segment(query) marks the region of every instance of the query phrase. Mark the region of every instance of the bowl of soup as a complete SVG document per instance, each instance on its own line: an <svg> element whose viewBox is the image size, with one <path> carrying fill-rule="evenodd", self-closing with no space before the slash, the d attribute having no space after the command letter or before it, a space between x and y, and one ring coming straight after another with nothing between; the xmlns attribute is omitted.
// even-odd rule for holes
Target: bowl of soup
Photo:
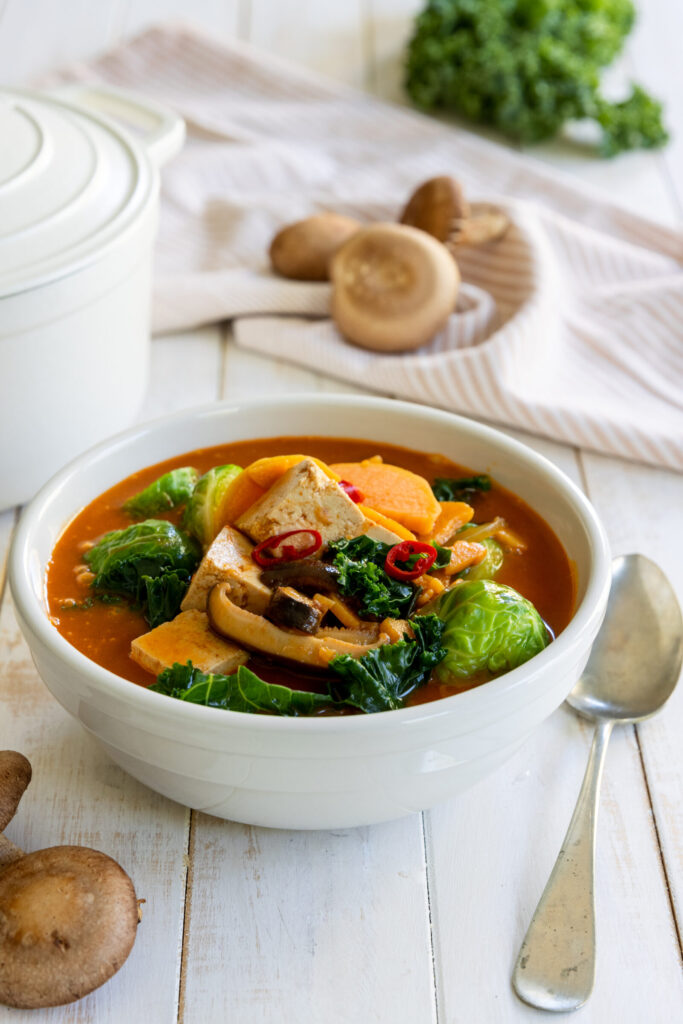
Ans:
<svg viewBox="0 0 683 1024"><path fill-rule="evenodd" d="M605 533L586 498L562 472L534 451L489 427L443 411L374 397L301 395L214 405L173 415L119 435L76 459L50 481L23 512L10 555L10 582L20 623L39 673L56 699L93 735L116 763L150 787L183 804L228 819L271 827L322 828L364 825L418 811L457 794L499 766L564 699L583 668L605 610L611 572Z"/></svg>

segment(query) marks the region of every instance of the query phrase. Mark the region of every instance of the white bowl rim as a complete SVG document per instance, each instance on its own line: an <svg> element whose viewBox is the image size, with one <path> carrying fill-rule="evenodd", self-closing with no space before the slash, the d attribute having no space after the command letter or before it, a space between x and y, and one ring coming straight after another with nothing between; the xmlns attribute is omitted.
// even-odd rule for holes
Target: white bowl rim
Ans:
<svg viewBox="0 0 683 1024"><path fill-rule="evenodd" d="M605 531L588 499L560 469L533 449L487 425L464 416L415 403L374 396L305 392L202 404L137 425L100 442L68 463L43 486L23 511L13 539L9 557L9 581L17 610L41 642L64 662L72 672L86 677L107 695L171 723L205 725L213 733L224 720L225 727L268 732L318 733L357 732L416 726L451 713L455 706L464 712L478 705L497 704L503 696L547 671L588 632L592 636L609 591L611 576L610 550ZM405 708L366 715L295 717L248 714L192 704L150 691L96 664L70 644L49 621L45 608L31 587L27 563L34 526L41 520L55 494L69 485L69 481L116 450L186 420L219 418L225 413L268 406L297 407L306 404L329 409L331 403L343 406L392 411L429 420L437 424L459 426L481 440L510 453L545 473L569 500L590 541L593 568L584 596L566 628L550 645L526 663L478 687L457 694ZM80 510L76 508L70 518L61 524L60 533ZM44 564L40 574L44 582Z"/></svg>

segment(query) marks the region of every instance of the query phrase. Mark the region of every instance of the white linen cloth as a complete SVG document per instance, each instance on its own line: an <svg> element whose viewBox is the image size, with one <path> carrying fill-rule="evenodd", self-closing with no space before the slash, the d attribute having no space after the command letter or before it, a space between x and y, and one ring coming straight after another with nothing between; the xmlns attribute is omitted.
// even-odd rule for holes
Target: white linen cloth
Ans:
<svg viewBox="0 0 683 1024"><path fill-rule="evenodd" d="M163 172L163 196L154 293L154 326L159 331L189 328L215 320L234 319L237 344L381 391L511 425L591 449L673 468L683 469L683 236L628 212L582 184L491 142L320 78L238 42L215 42L183 28L156 28L86 66L71 67L65 77L107 82L137 90L174 107L187 120L188 140L185 149ZM330 285L289 282L271 274L266 251L276 229L317 210L330 209L366 220L395 220L410 191L425 178L446 172L459 178L471 198L505 205L513 225L503 240L458 255L465 286L445 331L417 353L394 355L371 353L346 343L327 316Z"/></svg>

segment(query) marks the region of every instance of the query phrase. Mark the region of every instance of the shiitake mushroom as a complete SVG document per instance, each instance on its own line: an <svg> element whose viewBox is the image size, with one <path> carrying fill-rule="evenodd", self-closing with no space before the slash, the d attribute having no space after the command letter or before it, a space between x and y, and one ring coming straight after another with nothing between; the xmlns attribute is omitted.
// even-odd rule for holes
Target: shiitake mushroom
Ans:
<svg viewBox="0 0 683 1024"><path fill-rule="evenodd" d="M454 177L443 175L432 178L421 184L412 194L403 210L400 219L401 223L423 230L447 246L451 251L461 246L482 244L502 236L509 226L509 219L504 212L493 207L473 215L460 183Z"/></svg>
<svg viewBox="0 0 683 1024"><path fill-rule="evenodd" d="M360 223L352 218L331 212L323 212L286 226L275 235L270 245L269 254L273 269L282 276L293 279L308 281L328 281L330 259L339 247L360 228Z"/></svg>
<svg viewBox="0 0 683 1024"><path fill-rule="evenodd" d="M133 945L139 921L138 902L131 879L113 859L96 850L77 846L58 846L27 854L0 834L0 1004L26 1009L62 1005L81 998L108 980L124 963ZM31 767L26 758L14 751L0 751L0 824L3 829L11 819L31 778Z"/></svg>
<svg viewBox="0 0 683 1024"><path fill-rule="evenodd" d="M444 246L426 232L406 225L383 223L362 228L338 250L331 262L332 297L331 312L336 325L346 338L359 346L379 351L394 352L413 350L429 341L445 324L456 303L460 280L457 265Z"/></svg>

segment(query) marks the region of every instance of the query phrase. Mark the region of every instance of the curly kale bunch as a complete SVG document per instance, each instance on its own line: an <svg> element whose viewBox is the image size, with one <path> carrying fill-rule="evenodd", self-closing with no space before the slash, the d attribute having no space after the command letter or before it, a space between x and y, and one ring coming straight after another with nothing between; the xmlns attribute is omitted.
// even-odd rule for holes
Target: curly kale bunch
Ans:
<svg viewBox="0 0 683 1024"><path fill-rule="evenodd" d="M600 71L616 57L633 25L635 14L631 0L430 0L416 21L407 56L406 88L417 105L427 110L437 108L452 110L472 120L491 125L515 139L527 143L551 137L569 120L588 119L596 121L602 130L601 153L610 156L627 149L658 147L667 141L660 104L636 86L624 102L610 103L599 94Z"/></svg>

